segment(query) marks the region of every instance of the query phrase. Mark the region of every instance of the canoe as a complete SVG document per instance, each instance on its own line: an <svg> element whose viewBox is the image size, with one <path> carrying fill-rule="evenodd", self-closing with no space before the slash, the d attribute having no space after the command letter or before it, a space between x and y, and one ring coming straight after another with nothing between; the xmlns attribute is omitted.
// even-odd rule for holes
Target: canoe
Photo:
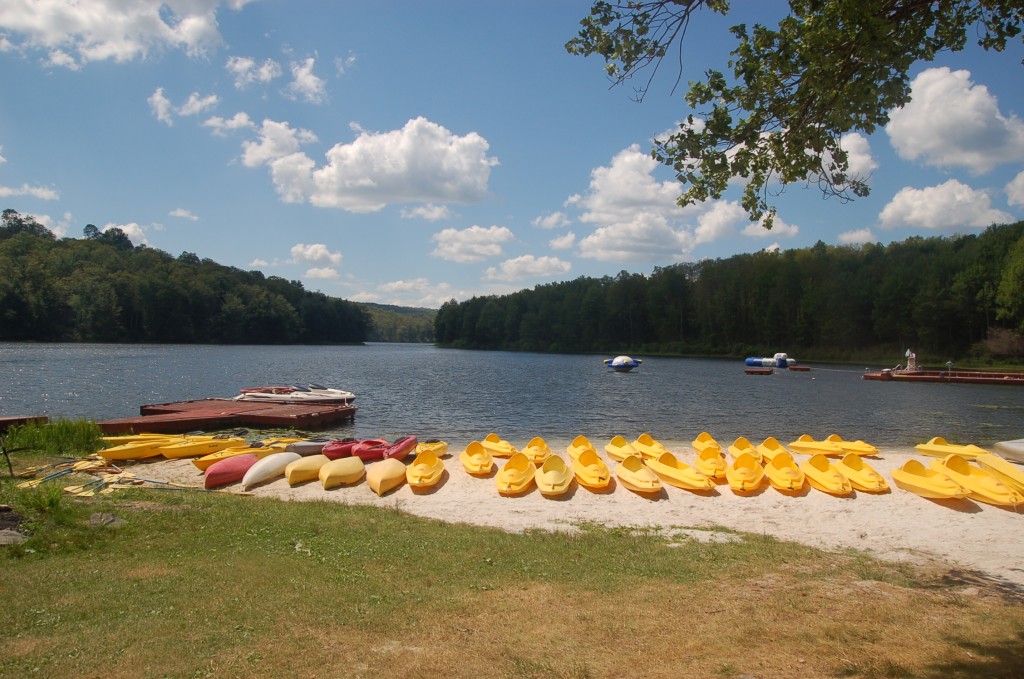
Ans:
<svg viewBox="0 0 1024 679"><path fill-rule="evenodd" d="M552 451L546 441L542 437L534 436L521 451L528 457L535 466L541 466L552 455Z"/></svg>
<svg viewBox="0 0 1024 679"><path fill-rule="evenodd" d="M399 486L406 481L406 465L399 459L393 457L384 459L368 466L366 470L367 485L379 496L381 496Z"/></svg>
<svg viewBox="0 0 1024 679"><path fill-rule="evenodd" d="M783 450L772 455L766 462L764 466L764 472L771 486L784 493L796 493L802 490L806 482L806 475L798 466L789 452Z"/></svg>
<svg viewBox="0 0 1024 679"><path fill-rule="evenodd" d="M776 455L784 453L790 455L789 451L774 437L770 436L755 448L760 455L760 459L766 463L772 460Z"/></svg>
<svg viewBox="0 0 1024 679"><path fill-rule="evenodd" d="M300 453L283 451L268 455L258 460L253 466L248 469L242 479L242 489L247 490L256 485L284 475L285 469L290 463L301 458Z"/></svg>
<svg viewBox="0 0 1024 679"><path fill-rule="evenodd" d="M492 432L487 435L481 442L484 447L493 457L508 458L512 457L518 451L511 443Z"/></svg>
<svg viewBox="0 0 1024 679"><path fill-rule="evenodd" d="M437 485L443 476L445 467L440 457L429 449L416 455L412 462L406 469L406 480L412 488L427 488Z"/></svg>
<svg viewBox="0 0 1024 679"><path fill-rule="evenodd" d="M493 457L487 449L483 447L482 443L478 441L471 441L460 455L460 460L467 473L477 476L485 476L490 474L494 466L494 462Z"/></svg>
<svg viewBox="0 0 1024 679"><path fill-rule="evenodd" d="M1024 469L995 454L977 454L975 461L979 466L992 474L1007 486L1018 492L1024 493Z"/></svg>
<svg viewBox="0 0 1024 679"><path fill-rule="evenodd" d="M991 473L977 466L971 465L966 458L956 454L951 454L944 458L932 460L930 465L934 471L945 474L968 491L967 497L977 501L1000 506L1015 506L1024 504L1024 496L1003 483Z"/></svg>
<svg viewBox="0 0 1024 679"><path fill-rule="evenodd" d="M604 448L609 457L617 461L622 461L629 455L636 455L640 454L624 437L616 434Z"/></svg>
<svg viewBox="0 0 1024 679"><path fill-rule="evenodd" d="M648 459L644 461L647 466L652 469L662 482L683 489L697 491L706 491L714 488L714 483L706 476L697 469L681 461L672 452L665 452L656 459Z"/></svg>
<svg viewBox="0 0 1024 679"><path fill-rule="evenodd" d="M942 499L963 498L967 496L968 491L949 477L926 467L918 459L911 459L891 472L892 479L897 487L922 497L933 499Z"/></svg>
<svg viewBox="0 0 1024 679"><path fill-rule="evenodd" d="M611 479L611 471L593 448L582 452L578 458L571 460L572 470L579 484L588 488L597 490L607 488Z"/></svg>
<svg viewBox="0 0 1024 679"><path fill-rule="evenodd" d="M246 446L229 448L191 460L198 469L204 471L214 464L224 459L246 454L255 454L258 458L262 458L274 453L283 452L287 444L285 442L265 444L261 442L257 442Z"/></svg>
<svg viewBox="0 0 1024 679"><path fill-rule="evenodd" d="M879 451L874 445L864 442L863 440L847 441L837 434L830 434L825 440L839 445L842 450L848 453L855 453L862 456L867 455L871 456L878 455Z"/></svg>
<svg viewBox="0 0 1024 679"><path fill-rule="evenodd" d="M106 460L125 460L150 458L162 455L161 447L182 441L182 437L167 437L157 438L153 437L134 441L99 450L98 454Z"/></svg>
<svg viewBox="0 0 1024 679"><path fill-rule="evenodd" d="M717 482L725 481L727 464L723 456L720 448L709 446L698 452L693 466L710 479Z"/></svg>
<svg viewBox="0 0 1024 679"><path fill-rule="evenodd" d="M755 492L763 485L765 478L764 470L751 453L742 453L730 464L726 466L725 472L727 481L733 492L743 495Z"/></svg>
<svg viewBox="0 0 1024 679"><path fill-rule="evenodd" d="M640 493L648 494L661 492L662 486L661 480L654 471L645 465L640 455L630 455L616 465L615 473L621 484L628 489Z"/></svg>
<svg viewBox="0 0 1024 679"><path fill-rule="evenodd" d="M447 455L449 446L447 442L436 438L431 438L419 442L415 449L415 454L418 455L425 452L431 452L439 458L441 458Z"/></svg>
<svg viewBox="0 0 1024 679"><path fill-rule="evenodd" d="M198 457L219 451L231 447L244 446L246 442L244 438L238 437L204 437L200 438L187 437L186 439L177 441L160 447L160 454L169 459L179 459L187 457Z"/></svg>
<svg viewBox="0 0 1024 679"><path fill-rule="evenodd" d="M669 452L663 444L655 439L648 433L642 433L632 444L633 448L637 450L643 458L650 459L655 459L664 453Z"/></svg>
<svg viewBox="0 0 1024 679"><path fill-rule="evenodd" d="M515 495L526 492L534 482L537 469L525 454L518 452L511 456L495 477L498 492L503 495Z"/></svg>
<svg viewBox="0 0 1024 679"><path fill-rule="evenodd" d="M365 474L365 466L362 460L357 457L349 456L330 460L321 467L318 476L325 490L344 485L351 485L361 480Z"/></svg>
<svg viewBox="0 0 1024 679"><path fill-rule="evenodd" d="M351 447L350 455L358 457L365 462L363 463L378 461L384 459L385 452L390 445L385 439L363 439Z"/></svg>
<svg viewBox="0 0 1024 679"><path fill-rule="evenodd" d="M414 435L406 435L395 440L384 452L383 458L388 459L393 459L402 460L408 455L413 452L418 444L418 438Z"/></svg>
<svg viewBox="0 0 1024 679"><path fill-rule="evenodd" d="M885 478L866 462L856 453L851 452L842 457L835 465L842 474L847 478L854 489L867 492L878 493L884 493L889 491L889 487Z"/></svg>
<svg viewBox="0 0 1024 679"><path fill-rule="evenodd" d="M309 439L304 439L290 443L286 447L286 451L291 452L296 452L303 456L312 455L318 455L322 454L323 449L331 440L324 438L313 438Z"/></svg>
<svg viewBox="0 0 1024 679"><path fill-rule="evenodd" d="M707 449L713 449L721 451L721 446L708 432L704 431L699 434L692 442L692 446L698 454Z"/></svg>
<svg viewBox="0 0 1024 679"><path fill-rule="evenodd" d="M585 450L596 450L589 439L583 435L577 435L574 439L567 447L567 452L569 456L570 460L577 459Z"/></svg>
<svg viewBox="0 0 1024 679"><path fill-rule="evenodd" d="M915 445L915 450L925 455L935 457L944 458L951 454L956 454L966 459L972 459L979 454L988 453L992 452L972 444L961 445L948 443L943 437L933 437L926 443Z"/></svg>
<svg viewBox="0 0 1024 679"><path fill-rule="evenodd" d="M216 488L240 481L244 478L245 473L260 459L253 452L222 459L206 468L204 475L204 487L208 489Z"/></svg>
<svg viewBox="0 0 1024 679"><path fill-rule="evenodd" d="M733 443L728 446L728 452L734 461L744 454L748 454L755 459L756 464L761 464L762 460L762 455L757 449L746 437L740 436Z"/></svg>
<svg viewBox="0 0 1024 679"><path fill-rule="evenodd" d="M848 478L822 453L817 453L801 463L800 467L812 487L827 493L839 496L850 495L854 490Z"/></svg>
<svg viewBox="0 0 1024 679"><path fill-rule="evenodd" d="M841 457L844 453L843 448L833 441L823 440L816 440L807 434L803 434L799 438L788 445L789 449L796 452L811 455L822 454L828 456Z"/></svg>
<svg viewBox="0 0 1024 679"><path fill-rule="evenodd" d="M994 451L1004 459L1013 462L1024 463L1024 439L1013 440L997 442L993 445Z"/></svg>
<svg viewBox="0 0 1024 679"><path fill-rule="evenodd" d="M318 479L320 469L331 459L321 454L316 455L300 456L300 458L289 463L285 468L284 473L289 486L293 486L310 481Z"/></svg>
<svg viewBox="0 0 1024 679"><path fill-rule="evenodd" d="M361 442L356 438L346 437L346 438L330 441L322 448L321 453L333 460L352 456L353 448Z"/></svg>
<svg viewBox="0 0 1024 679"><path fill-rule="evenodd" d="M571 486L574 476L573 471L559 455L550 455L536 472L535 479L539 492L546 497L557 497L565 494Z"/></svg>

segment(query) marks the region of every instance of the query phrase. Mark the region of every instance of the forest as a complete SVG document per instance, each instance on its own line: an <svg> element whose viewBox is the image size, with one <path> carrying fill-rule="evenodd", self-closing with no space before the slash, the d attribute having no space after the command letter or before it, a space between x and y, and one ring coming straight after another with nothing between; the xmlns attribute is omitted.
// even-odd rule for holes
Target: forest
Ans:
<svg viewBox="0 0 1024 679"><path fill-rule="evenodd" d="M650 275L622 272L615 277L587 278L548 284L502 296L475 297L463 302L449 301L437 312L434 338L439 346L503 350L747 356L786 352L795 357L839 360L870 356L892 356L895 365L910 347L923 359L938 363L967 356L979 361L1016 359L1024 355L1024 221L1010 225L993 226L979 234L948 237L914 237L895 243L834 246L819 242L811 248L755 253L656 268Z"/></svg>
<svg viewBox="0 0 1024 679"><path fill-rule="evenodd" d="M112 228L102 232L94 225L86 225L83 238L59 238L33 219L9 209L1 213L0 240L0 341L54 341L184 343L276 344L362 343L371 335L371 314L359 304L303 289L302 283L226 266L185 251L176 257L155 248L134 245L121 229Z"/></svg>

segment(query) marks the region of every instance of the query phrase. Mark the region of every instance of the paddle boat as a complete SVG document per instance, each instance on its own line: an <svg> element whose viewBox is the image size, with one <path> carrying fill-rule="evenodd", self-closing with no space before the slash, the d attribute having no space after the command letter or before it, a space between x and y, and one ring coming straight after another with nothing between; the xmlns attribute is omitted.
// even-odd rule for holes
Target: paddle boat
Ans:
<svg viewBox="0 0 1024 679"><path fill-rule="evenodd" d="M546 497L557 497L565 494L571 486L574 476L573 471L559 455L549 455L535 474L535 479L539 492Z"/></svg>
<svg viewBox="0 0 1024 679"><path fill-rule="evenodd" d="M769 436L760 444L756 448L757 453L760 455L760 459L766 463L772 460L775 456L783 453L789 455L789 451L774 437Z"/></svg>
<svg viewBox="0 0 1024 679"><path fill-rule="evenodd" d="M247 453L240 455L234 456L220 460L214 464L210 465L204 472L204 487L209 490L240 481L244 478L245 473L259 460L256 454Z"/></svg>
<svg viewBox="0 0 1024 679"><path fill-rule="evenodd" d="M498 434L491 432L481 442L484 447L493 457L504 458L510 458L519 451L508 440L502 439Z"/></svg>
<svg viewBox="0 0 1024 679"><path fill-rule="evenodd" d="M976 455L975 461L980 467L992 474L1006 485L1018 492L1024 493L1024 469L995 454L986 453Z"/></svg>
<svg viewBox="0 0 1024 679"><path fill-rule="evenodd" d="M498 492L503 495L517 495L525 492L534 484L537 468L524 453L518 452L511 456L495 477Z"/></svg>
<svg viewBox="0 0 1024 679"><path fill-rule="evenodd" d="M840 457L845 454L843 449L837 442L826 440L815 440L808 434L803 434L799 438L788 445L788 449L801 453L810 455L821 454L831 457Z"/></svg>
<svg viewBox="0 0 1024 679"><path fill-rule="evenodd" d="M622 435L615 435L604 447L605 452L614 460L621 461L629 455L640 454Z"/></svg>
<svg viewBox="0 0 1024 679"><path fill-rule="evenodd" d="M476 476L485 476L490 474L494 466L493 455L484 447L480 441L471 441L460 455L460 460L467 473Z"/></svg>
<svg viewBox="0 0 1024 679"><path fill-rule="evenodd" d="M789 452L784 450L776 453L766 461L764 468L765 474L771 486L784 493L797 493L802 490L806 482L806 475L798 466Z"/></svg>
<svg viewBox="0 0 1024 679"><path fill-rule="evenodd" d="M531 461L534 465L540 467L553 454L546 441L541 437L535 435L521 450Z"/></svg>
<svg viewBox="0 0 1024 679"><path fill-rule="evenodd" d="M978 466L971 465L966 458L956 454L950 454L946 458L932 460L930 465L934 471L944 474L963 487L968 491L967 497L973 500L1000 506L1015 506L1024 504L1024 496L1003 483L994 475Z"/></svg>
<svg viewBox="0 0 1024 679"><path fill-rule="evenodd" d="M231 399L238 401L259 401L277 403L294 403L339 404L346 405L355 401L355 395L351 392L339 389L326 387L316 384L310 384L305 386L295 385L282 385L251 387L241 389L239 394Z"/></svg>
<svg viewBox="0 0 1024 679"><path fill-rule="evenodd" d="M610 359L606 359L603 361L604 365L617 372L628 372L642 364L642 359L634 359L625 355L621 355Z"/></svg>
<svg viewBox="0 0 1024 679"><path fill-rule="evenodd" d="M248 469L242 479L242 490L247 490L258 484L283 476L286 468L289 464L302 457L298 452L282 451L268 455L258 460L253 466Z"/></svg>
<svg viewBox="0 0 1024 679"><path fill-rule="evenodd" d="M289 486L293 486L310 481L318 479L320 470L331 459L321 454L317 455L301 456L298 460L294 460L285 467L284 473Z"/></svg>
<svg viewBox="0 0 1024 679"><path fill-rule="evenodd" d="M851 441L847 441L837 434L831 434L824 440L836 444L846 453L854 453L861 456L872 456L877 455L879 451L874 445L867 443L862 440Z"/></svg>
<svg viewBox="0 0 1024 679"><path fill-rule="evenodd" d="M570 458L570 460L578 458L585 450L596 450L588 438L583 435L577 435L567 447L567 452Z"/></svg>
<svg viewBox="0 0 1024 679"><path fill-rule="evenodd" d="M926 467L918 459L909 459L902 465L891 472L892 479L897 487L922 497L932 499L959 499L967 496L968 491L944 473L940 473Z"/></svg>
<svg viewBox="0 0 1024 679"><path fill-rule="evenodd" d="M342 485L351 485L361 480L365 474L365 466L362 460L357 457L351 456L333 459L323 465L320 469L318 477L322 484L324 491Z"/></svg>
<svg viewBox="0 0 1024 679"><path fill-rule="evenodd" d="M406 480L413 489L421 489L433 487L439 483L444 473L444 464L440 457L430 449L417 454L410 465L406 469Z"/></svg>
<svg viewBox="0 0 1024 679"><path fill-rule="evenodd" d="M708 447L697 453L696 458L693 466L710 479L716 482L723 482L727 480L726 472L727 464L722 453L720 448Z"/></svg>
<svg viewBox="0 0 1024 679"><path fill-rule="evenodd" d="M928 442L914 446L916 451L929 456L943 458L951 454L956 454L967 459L972 459L979 454L992 452L972 444L960 445L956 444L952 444L942 437L932 437Z"/></svg>
<svg viewBox="0 0 1024 679"><path fill-rule="evenodd" d="M848 496L854 491L849 479L822 453L816 453L800 464L800 468L804 473L811 486L823 492L839 496Z"/></svg>
<svg viewBox="0 0 1024 679"><path fill-rule="evenodd" d="M628 489L641 494L648 494L659 493L662 488L661 480L654 471L645 465L640 455L629 455L615 466L615 473L621 484Z"/></svg>
<svg viewBox="0 0 1024 679"><path fill-rule="evenodd" d="M739 454L732 463L727 466L725 471L727 482L734 493L742 495L752 494L761 488L765 478L765 471L750 452Z"/></svg>
<svg viewBox="0 0 1024 679"><path fill-rule="evenodd" d="M418 455L425 452L433 452L439 459L447 455L449 446L447 442L436 438L431 438L419 442L415 449L415 454Z"/></svg>
<svg viewBox="0 0 1024 679"><path fill-rule="evenodd" d="M367 483L378 496L382 496L405 482L406 478L406 466L399 458L389 457L368 466L366 472Z"/></svg>
<svg viewBox="0 0 1024 679"><path fill-rule="evenodd" d="M853 488L857 490L874 493L884 493L889 492L889 487L885 478L866 462L856 453L851 452L842 457L835 465L838 469L848 480Z"/></svg>
<svg viewBox="0 0 1024 679"><path fill-rule="evenodd" d="M576 458L571 459L573 472L578 482L585 487L596 490L608 488L611 478L611 471L594 449L590 448L584 451Z"/></svg>
<svg viewBox="0 0 1024 679"><path fill-rule="evenodd" d="M632 447L641 454L644 459L653 459L658 457L664 453L669 451L661 442L655 439L648 433L642 433L636 440L632 442Z"/></svg>
<svg viewBox="0 0 1024 679"><path fill-rule="evenodd" d="M697 454L707 449L713 449L721 452L721 446L708 432L704 431L699 434L692 442L692 445Z"/></svg>
<svg viewBox="0 0 1024 679"><path fill-rule="evenodd" d="M788 354L779 352L772 357L749 357L745 359L745 365L752 367L764 367L787 368L796 364L796 360L788 357Z"/></svg>
<svg viewBox="0 0 1024 679"><path fill-rule="evenodd" d="M740 436L733 443L728 446L728 451L730 455L734 460L745 454L750 454L759 465L762 461L762 455L758 450L746 437Z"/></svg>
<svg viewBox="0 0 1024 679"><path fill-rule="evenodd" d="M666 451L655 459L648 459L644 461L647 466L655 472L662 482L683 489L695 491L707 491L714 488L714 483L706 476L697 469L681 461L670 452Z"/></svg>

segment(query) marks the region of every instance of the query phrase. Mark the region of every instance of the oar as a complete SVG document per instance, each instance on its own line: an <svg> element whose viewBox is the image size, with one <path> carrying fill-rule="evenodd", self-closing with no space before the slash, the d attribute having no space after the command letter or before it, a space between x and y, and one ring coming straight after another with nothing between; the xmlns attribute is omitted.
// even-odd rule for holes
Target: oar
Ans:
<svg viewBox="0 0 1024 679"><path fill-rule="evenodd" d="M75 470L68 468L59 470L49 474L41 478L28 481L17 484L17 487L22 489L27 488L33 488L48 480L49 480L70 474Z"/></svg>

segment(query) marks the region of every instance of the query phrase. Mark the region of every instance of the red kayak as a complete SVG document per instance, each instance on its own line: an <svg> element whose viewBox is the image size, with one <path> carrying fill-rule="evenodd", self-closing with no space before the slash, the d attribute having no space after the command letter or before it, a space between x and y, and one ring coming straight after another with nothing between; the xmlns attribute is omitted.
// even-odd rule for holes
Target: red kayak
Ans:
<svg viewBox="0 0 1024 679"><path fill-rule="evenodd" d="M386 440L380 439L367 439L358 442L354 445L351 451L351 455L358 457L365 462L370 462L384 459L386 451L390 448L390 444Z"/></svg>
<svg viewBox="0 0 1024 679"><path fill-rule="evenodd" d="M360 443L359 439L352 438L345 438L343 439L331 441L322 448L321 453L332 460L352 456L354 447Z"/></svg>
<svg viewBox="0 0 1024 679"><path fill-rule="evenodd" d="M401 460L415 449L418 443L416 435L408 435L398 439L388 447L384 454L383 459L394 459Z"/></svg>
<svg viewBox="0 0 1024 679"><path fill-rule="evenodd" d="M217 461L206 469L204 475L204 485L206 489L211 489L241 481L246 473L259 459L257 455L253 453L236 455Z"/></svg>

